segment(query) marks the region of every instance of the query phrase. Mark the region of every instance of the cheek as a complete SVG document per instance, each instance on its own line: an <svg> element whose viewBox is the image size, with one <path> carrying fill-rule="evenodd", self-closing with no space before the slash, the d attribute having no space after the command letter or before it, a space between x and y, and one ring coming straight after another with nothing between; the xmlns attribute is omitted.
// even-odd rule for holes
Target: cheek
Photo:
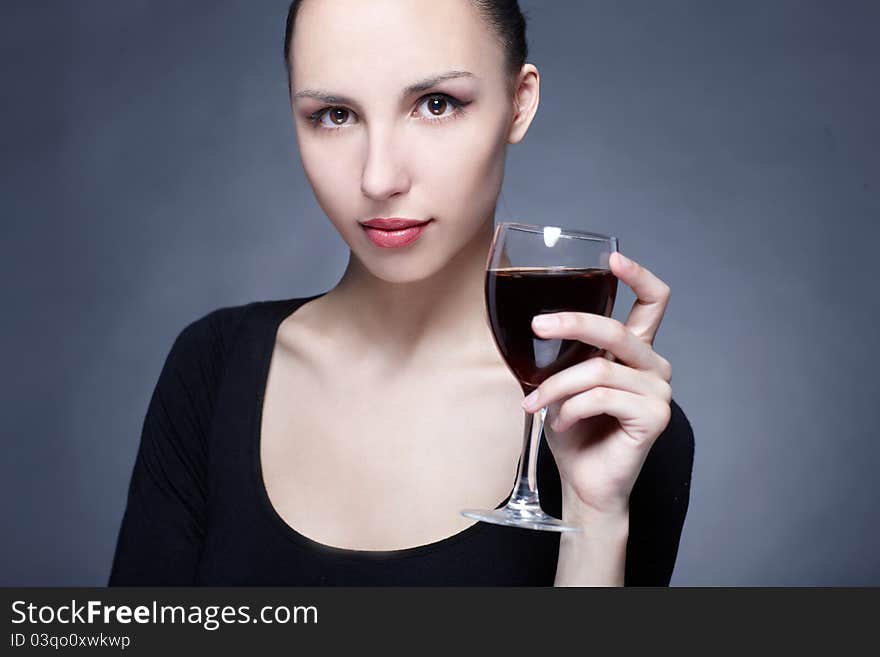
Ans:
<svg viewBox="0 0 880 657"><path fill-rule="evenodd" d="M478 215L483 219L486 212L491 210L500 192L503 179L506 140L497 126L486 122L464 118L460 122L464 125L447 128L442 137L433 139L416 151L416 163L413 170L420 173L414 178L414 184L426 186L426 193L434 203L435 211L450 218ZM444 127L437 130L444 133Z"/></svg>
<svg viewBox="0 0 880 657"><path fill-rule="evenodd" d="M360 171L356 155L352 152L353 142L345 139L334 140L334 136L323 138L307 137L299 141L299 151L304 173L322 210L334 223L353 217L352 212L357 210L363 202L360 187Z"/></svg>

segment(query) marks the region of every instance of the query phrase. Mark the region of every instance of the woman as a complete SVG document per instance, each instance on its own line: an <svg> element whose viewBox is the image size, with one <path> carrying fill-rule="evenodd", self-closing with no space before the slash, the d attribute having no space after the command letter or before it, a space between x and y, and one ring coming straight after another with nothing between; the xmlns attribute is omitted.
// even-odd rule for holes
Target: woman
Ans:
<svg viewBox="0 0 880 657"><path fill-rule="evenodd" d="M110 585L405 585L668 585L687 508L694 440L685 416L671 398L671 365L651 348L669 298L669 287L645 268L615 255L610 267L639 297L626 322L578 313L558 313L559 326L533 329L542 337L565 336L607 348L609 358L592 359L558 373L541 385L533 409L549 403L548 425L538 462L543 506L549 513L584 526L584 532L559 534L476 522L459 514L462 507L502 507L510 493L522 437L522 391L498 353L484 318L483 276L508 145L522 140L538 108L539 71L526 60L525 22L516 1L421 1L297 0L290 5L284 51L300 157L318 202L350 249L348 266L337 286L322 295L221 308L191 323L180 333L167 358L149 406L110 578ZM385 219L401 218L424 224L416 241L398 247Z"/></svg>

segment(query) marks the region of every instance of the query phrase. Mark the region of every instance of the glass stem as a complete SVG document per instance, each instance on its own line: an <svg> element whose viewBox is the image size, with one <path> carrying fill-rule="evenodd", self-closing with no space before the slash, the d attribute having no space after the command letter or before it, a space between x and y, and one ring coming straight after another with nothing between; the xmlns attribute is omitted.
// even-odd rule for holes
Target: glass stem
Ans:
<svg viewBox="0 0 880 657"><path fill-rule="evenodd" d="M540 512L540 507L537 477L537 460L547 409L545 407L534 413L525 412L525 420L523 446L519 462L517 477L512 496L508 502L507 506L519 509Z"/></svg>

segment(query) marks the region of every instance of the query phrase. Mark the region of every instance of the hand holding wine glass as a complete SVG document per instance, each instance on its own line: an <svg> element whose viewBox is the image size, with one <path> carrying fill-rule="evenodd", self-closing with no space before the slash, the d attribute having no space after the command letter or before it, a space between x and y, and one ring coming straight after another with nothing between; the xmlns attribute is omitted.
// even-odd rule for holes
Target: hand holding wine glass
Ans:
<svg viewBox="0 0 880 657"><path fill-rule="evenodd" d="M523 444L514 491L505 506L499 509L464 509L461 514L487 522L548 531L580 531L595 518L628 515L629 495L651 446L671 419L671 365L653 350L653 340L669 300L669 287L648 270L621 257L614 237L550 226L504 223L498 224L489 254L486 276L486 304L490 327L498 349L525 393L532 392L523 403L526 414ZM538 447L548 415L556 424L547 430L547 439L561 476L565 520L549 516L540 507L536 474ZM638 297L625 324L611 318L619 278L632 287ZM554 325L540 328L538 316L558 320Z"/></svg>
<svg viewBox="0 0 880 657"><path fill-rule="evenodd" d="M526 410L547 407L551 421L545 435L560 472L564 495L569 494L574 508L581 508L592 514L628 514L629 496L651 446L671 420L671 363L653 350L653 342L670 298L670 287L644 267L615 253L609 260L615 276L633 289L637 297L625 323L600 315L572 312L547 314L559 320L555 327L540 328L533 322L536 334L545 337L576 339L606 349L604 358L592 358L547 377L524 403Z"/></svg>

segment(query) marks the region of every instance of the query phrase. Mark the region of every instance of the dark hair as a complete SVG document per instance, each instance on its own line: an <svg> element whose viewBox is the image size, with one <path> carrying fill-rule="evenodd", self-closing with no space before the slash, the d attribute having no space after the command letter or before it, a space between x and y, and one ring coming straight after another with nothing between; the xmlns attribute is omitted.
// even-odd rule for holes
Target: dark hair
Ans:
<svg viewBox="0 0 880 657"><path fill-rule="evenodd" d="M515 80L528 56L528 47L526 37L526 17L519 7L518 0L471 0L498 39L505 53L509 90L512 95L515 90ZM293 0L290 5L286 22L284 45L284 61L287 74L289 91L291 86L291 75L289 63L290 46L295 19L302 0Z"/></svg>

